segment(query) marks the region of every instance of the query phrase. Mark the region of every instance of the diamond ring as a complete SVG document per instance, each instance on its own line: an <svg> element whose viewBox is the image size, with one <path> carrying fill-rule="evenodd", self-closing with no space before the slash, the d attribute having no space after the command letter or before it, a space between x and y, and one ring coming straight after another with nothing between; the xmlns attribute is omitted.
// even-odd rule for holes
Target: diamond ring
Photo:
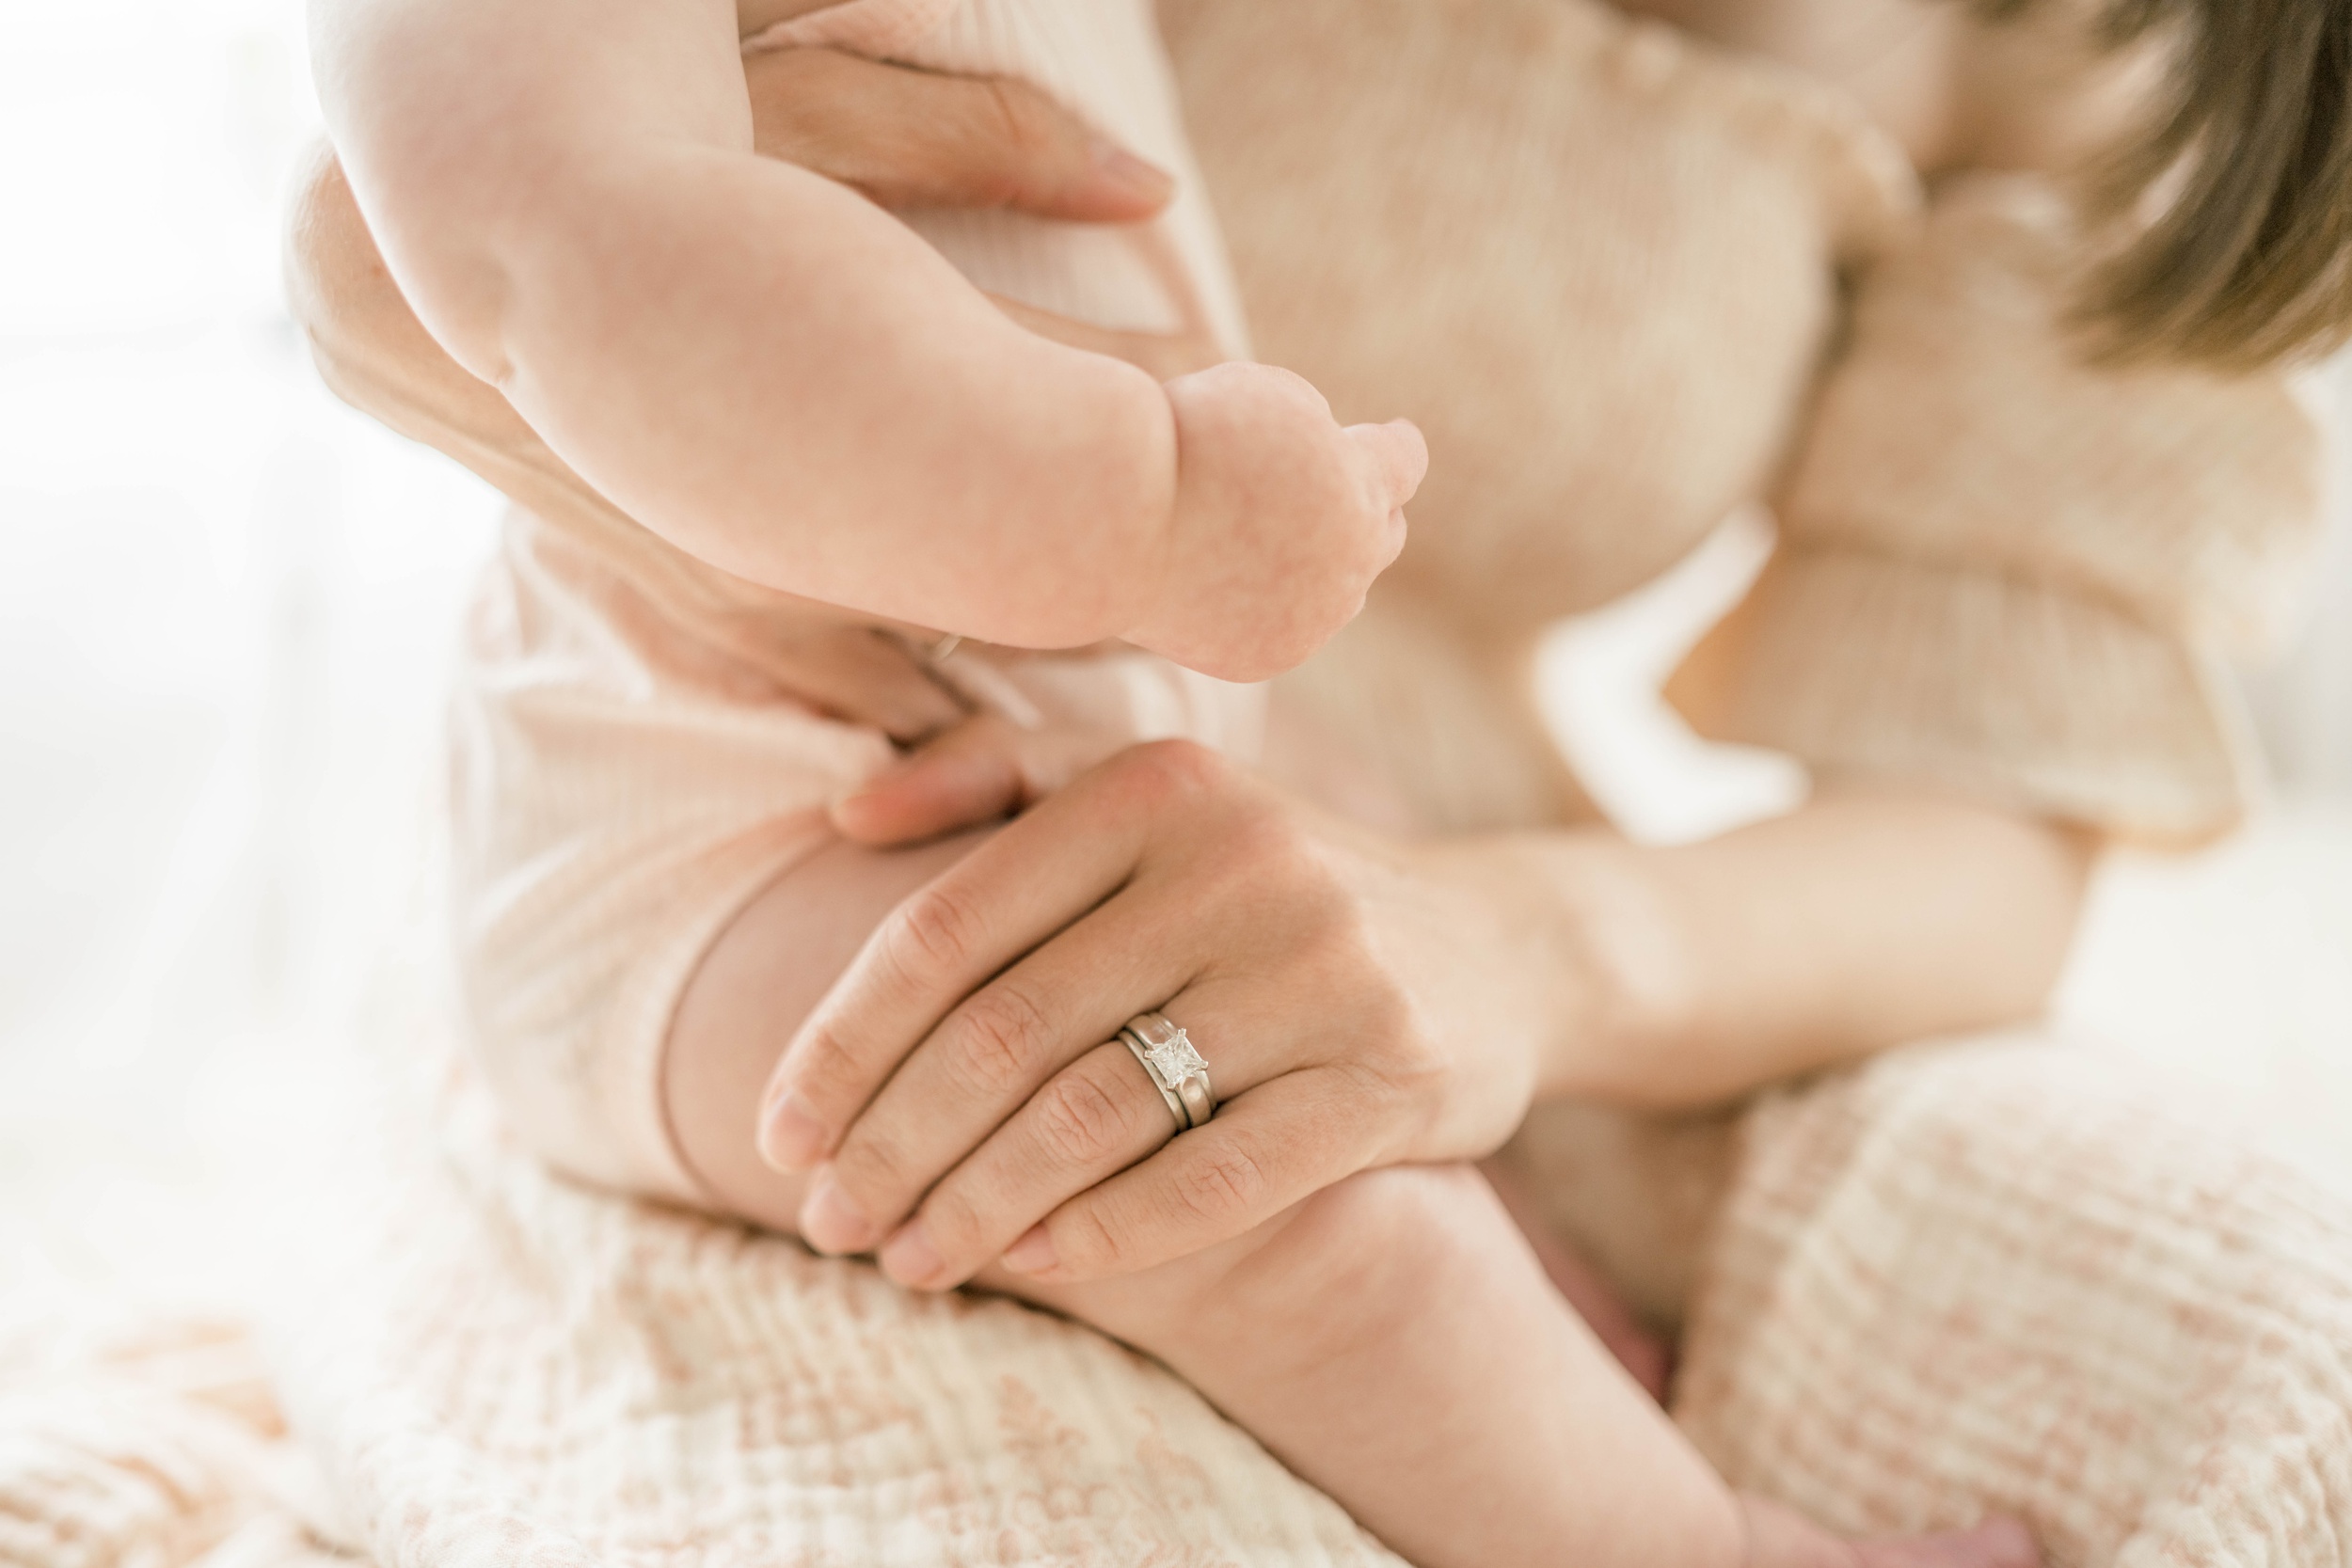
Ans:
<svg viewBox="0 0 2352 1568"><path fill-rule="evenodd" d="M1184 1030L1157 1012L1148 1012L1136 1016L1120 1031L1120 1037L1143 1067L1174 1117L1178 1133L1206 1123L1215 1114L1217 1102L1210 1083L1206 1062L1191 1043Z"/></svg>

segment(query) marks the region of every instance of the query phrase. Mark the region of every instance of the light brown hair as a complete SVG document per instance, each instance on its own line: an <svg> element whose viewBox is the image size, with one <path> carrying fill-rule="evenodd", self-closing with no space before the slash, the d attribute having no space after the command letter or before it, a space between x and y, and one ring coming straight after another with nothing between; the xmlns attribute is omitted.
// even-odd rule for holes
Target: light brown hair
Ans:
<svg viewBox="0 0 2352 1568"><path fill-rule="evenodd" d="M2161 28L2173 37L2169 96L2150 135L2116 153L2099 188L2106 216L2128 212L2158 181L2178 180L2179 191L2152 227L2095 275L2084 313L2110 354L2126 358L2176 357L2236 370L2331 351L2352 333L2352 0L2111 0L2103 23L2107 41L2119 48ZM2024 11L2034 0L1975 0L1995 19Z"/></svg>

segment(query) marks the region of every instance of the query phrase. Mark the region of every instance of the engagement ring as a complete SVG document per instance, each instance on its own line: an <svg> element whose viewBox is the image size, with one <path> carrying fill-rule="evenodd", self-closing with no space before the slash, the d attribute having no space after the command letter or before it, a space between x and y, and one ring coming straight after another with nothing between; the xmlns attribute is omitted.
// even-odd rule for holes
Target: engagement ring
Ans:
<svg viewBox="0 0 2352 1568"><path fill-rule="evenodd" d="M1214 1117L1217 1102L1210 1082L1206 1062L1191 1043L1184 1030L1158 1012L1148 1012L1136 1016L1120 1030L1120 1037L1143 1067L1174 1117L1178 1133L1204 1124Z"/></svg>

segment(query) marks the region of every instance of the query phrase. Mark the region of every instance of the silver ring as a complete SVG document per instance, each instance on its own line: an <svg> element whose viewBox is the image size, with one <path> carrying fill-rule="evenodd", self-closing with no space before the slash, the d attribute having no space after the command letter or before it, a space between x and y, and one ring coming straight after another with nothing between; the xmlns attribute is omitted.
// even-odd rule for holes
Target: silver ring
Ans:
<svg viewBox="0 0 2352 1568"><path fill-rule="evenodd" d="M1192 1044L1184 1030L1156 1011L1137 1015L1122 1027L1120 1035L1176 1115L1179 1132L1206 1124L1214 1116L1217 1105L1206 1063Z"/></svg>

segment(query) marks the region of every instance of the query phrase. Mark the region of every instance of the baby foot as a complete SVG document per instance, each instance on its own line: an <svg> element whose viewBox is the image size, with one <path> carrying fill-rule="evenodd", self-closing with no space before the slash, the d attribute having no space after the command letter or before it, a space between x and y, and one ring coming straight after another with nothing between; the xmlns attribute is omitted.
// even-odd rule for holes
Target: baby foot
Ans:
<svg viewBox="0 0 2352 1568"><path fill-rule="evenodd" d="M1835 1536L1781 1504L1744 1495L1739 1499L1746 1518L1748 1547L1746 1568L2040 1568L2042 1556L2030 1533L2016 1520L2005 1518L1991 1519L1968 1530L1913 1537L1850 1541Z"/></svg>

